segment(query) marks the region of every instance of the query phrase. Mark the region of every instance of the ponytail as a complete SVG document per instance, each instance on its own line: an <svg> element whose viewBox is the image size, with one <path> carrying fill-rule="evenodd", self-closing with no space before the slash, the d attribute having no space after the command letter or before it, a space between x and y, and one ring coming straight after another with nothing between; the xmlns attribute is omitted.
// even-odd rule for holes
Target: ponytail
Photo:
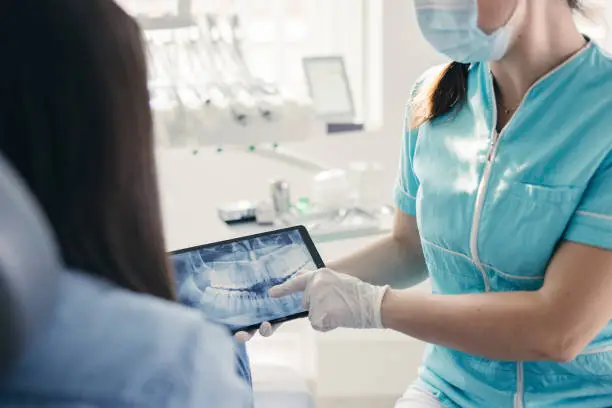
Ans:
<svg viewBox="0 0 612 408"><path fill-rule="evenodd" d="M441 117L449 113L463 104L467 96L467 92L468 64L456 62L452 62L445 67L431 85L424 90L416 90L416 95L413 96L412 119L410 127L414 129L420 126L424 123Z"/></svg>

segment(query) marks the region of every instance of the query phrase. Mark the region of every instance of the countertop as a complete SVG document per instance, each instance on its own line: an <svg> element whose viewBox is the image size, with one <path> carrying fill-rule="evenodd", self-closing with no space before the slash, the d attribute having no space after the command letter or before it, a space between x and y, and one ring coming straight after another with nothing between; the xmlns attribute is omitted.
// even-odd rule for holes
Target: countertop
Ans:
<svg viewBox="0 0 612 408"><path fill-rule="evenodd" d="M261 157L246 151L231 150L219 153L214 149L203 149L195 153L183 150L159 152L158 158L163 217L166 234L167 248L171 250L218 241L238 236L266 230L255 225L229 226L220 220L216 212L220 205L242 200L258 201L269 198L269 180L281 178L290 183L292 198L309 196L313 178L316 173L265 157ZM392 205L392 185L395 175L396 164L392 166L384 166L380 182L388 192L388 203ZM350 159L335 158L330 166L342 167L349 163ZM300 146L295 149L304 149Z"/></svg>

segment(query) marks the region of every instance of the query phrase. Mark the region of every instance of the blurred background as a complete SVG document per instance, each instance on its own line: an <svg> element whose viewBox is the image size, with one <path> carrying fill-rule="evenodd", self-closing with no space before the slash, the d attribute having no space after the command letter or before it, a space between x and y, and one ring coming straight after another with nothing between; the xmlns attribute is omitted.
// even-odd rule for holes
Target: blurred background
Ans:
<svg viewBox="0 0 612 408"><path fill-rule="evenodd" d="M119 0L139 21L144 29L149 52L151 103L155 111L159 170L169 251L289 225L304 224L309 228L325 260L338 258L372 241L389 230L392 200L391 193L397 167L405 104L412 84L426 68L445 61L422 40L409 0ZM248 344L260 408L281 394L294 399L290 406L345 407L389 407L416 376L424 344L390 332L338 330L328 334L315 334L304 320L286 324L270 339L257 337ZM612 49L612 39L605 20L612 21L612 8L604 3L592 20L580 19L581 27L603 46Z"/></svg>

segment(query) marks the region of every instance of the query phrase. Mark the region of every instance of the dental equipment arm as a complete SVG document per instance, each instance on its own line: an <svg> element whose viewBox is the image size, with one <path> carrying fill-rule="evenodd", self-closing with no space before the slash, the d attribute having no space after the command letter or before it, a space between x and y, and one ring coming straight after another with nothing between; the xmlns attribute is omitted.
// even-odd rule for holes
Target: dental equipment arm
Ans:
<svg viewBox="0 0 612 408"><path fill-rule="evenodd" d="M394 288L403 289L416 285L424 281L428 276L421 245L419 233L415 217L397 209L392 233L369 246L347 257L328 263L328 267L335 271L347 274L374 285L389 285Z"/></svg>

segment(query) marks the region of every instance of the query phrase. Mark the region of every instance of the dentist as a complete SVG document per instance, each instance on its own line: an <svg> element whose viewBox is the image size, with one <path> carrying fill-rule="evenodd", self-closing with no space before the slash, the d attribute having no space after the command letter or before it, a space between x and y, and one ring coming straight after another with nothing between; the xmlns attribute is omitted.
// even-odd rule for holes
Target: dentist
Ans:
<svg viewBox="0 0 612 408"><path fill-rule="evenodd" d="M539 407L603 408L612 406L612 134L612 58L578 31L572 14L582 10L580 0L415 0L416 13L422 32L431 45L454 61L448 65L428 71L416 84L408 105L400 172L395 193L398 212L392 235L324 270L307 272L270 291L274 297L302 291L312 327L323 332L338 328L388 328L431 343L418 378L395 407ZM433 294L406 288L424 280L430 276ZM269 324L260 330L270 335Z"/></svg>

